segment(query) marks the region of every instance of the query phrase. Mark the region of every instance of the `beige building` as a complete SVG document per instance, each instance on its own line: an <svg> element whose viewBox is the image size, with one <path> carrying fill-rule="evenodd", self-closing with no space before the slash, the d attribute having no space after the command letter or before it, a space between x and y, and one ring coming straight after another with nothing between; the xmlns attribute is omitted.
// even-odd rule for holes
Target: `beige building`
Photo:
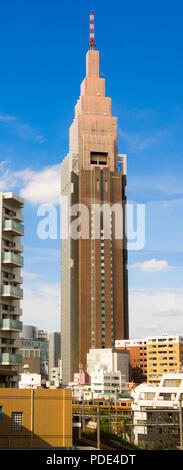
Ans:
<svg viewBox="0 0 183 470"><path fill-rule="evenodd" d="M165 373L178 372L183 364L183 336L177 335L165 335L161 336L146 337L147 368L147 381L150 383L155 383L160 382L161 377Z"/></svg>
<svg viewBox="0 0 183 470"><path fill-rule="evenodd" d="M128 299L127 276L127 256L125 230L126 178L126 155L118 154L117 141L117 118L111 115L111 98L105 96L105 79L99 76L99 51L95 50L93 45L87 53L86 58L86 76L81 84L80 97L76 104L74 120L70 128L70 134L69 153L61 164L61 194L67 199L69 215L68 224L62 219L62 253L61 300L62 320L61 324L62 336L61 355L63 367L63 385L73 380L74 373L78 372L81 368L86 370L86 357L90 348L112 348L116 339L128 338ZM80 213L80 236L76 232L74 224ZM122 230L116 234L116 227ZM75 203L80 207L77 211ZM69 233L69 223L72 227ZM114 209L118 208L118 214Z"/></svg>
<svg viewBox="0 0 183 470"><path fill-rule="evenodd" d="M48 447L72 447L72 394L71 390L61 389L54 390L48 389L13 389L7 389L5 390L0 390L0 447L6 448L19 447L37 447L41 448Z"/></svg>
<svg viewBox="0 0 183 470"><path fill-rule="evenodd" d="M0 272L1 284L0 307L0 387L17 387L17 381L18 367L21 363L21 356L19 353L19 335L22 328L22 323L20 320L22 313L20 306L20 302L23 297L21 269L23 266L23 255L22 257L23 248L21 244L21 238L24 233L22 209L24 205L24 200L13 193L0 193L0 235L1 255Z"/></svg>

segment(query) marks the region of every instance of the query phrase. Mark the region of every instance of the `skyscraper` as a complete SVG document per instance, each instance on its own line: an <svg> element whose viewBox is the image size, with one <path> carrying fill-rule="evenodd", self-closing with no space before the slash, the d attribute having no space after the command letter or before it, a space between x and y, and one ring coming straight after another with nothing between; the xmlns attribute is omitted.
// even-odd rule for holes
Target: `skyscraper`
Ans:
<svg viewBox="0 0 183 470"><path fill-rule="evenodd" d="M86 356L90 348L113 348L116 339L128 338L128 293L126 235L125 237L126 221L125 211L126 199L126 155L118 154L117 143L117 118L111 115L111 98L105 96L105 79L99 77L99 51L95 49L94 26L93 11L90 16L90 48L86 55L86 76L81 84L80 97L76 104L74 120L70 128L69 151L61 165L61 195L67 199L69 216L67 224L64 218L67 210L63 210L62 228L61 305L61 320L62 340L61 351L63 378L63 385L73 378L73 374L81 368L86 368Z"/></svg>

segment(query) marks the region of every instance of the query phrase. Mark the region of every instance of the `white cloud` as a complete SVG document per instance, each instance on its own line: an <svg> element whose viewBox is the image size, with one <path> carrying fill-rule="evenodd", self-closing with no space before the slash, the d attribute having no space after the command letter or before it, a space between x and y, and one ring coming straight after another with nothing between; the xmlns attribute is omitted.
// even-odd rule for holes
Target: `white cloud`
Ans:
<svg viewBox="0 0 183 470"><path fill-rule="evenodd" d="M60 330L60 284L52 284L48 283L42 284L39 282L30 282L24 289L24 298L22 302L23 311L23 315L22 319L23 323L37 326L42 329L49 331L56 331Z"/></svg>
<svg viewBox="0 0 183 470"><path fill-rule="evenodd" d="M183 289L178 289L158 288L154 289L146 288L129 288L129 301L130 333L130 337L143 337L153 335L160 335L165 333L172 334L183 334Z"/></svg>
<svg viewBox="0 0 183 470"><path fill-rule="evenodd" d="M48 167L39 172L33 172L26 186L21 190L20 195L27 200L33 204L44 203L54 204L58 204L60 200L61 182L60 165L56 163L56 165Z"/></svg>
<svg viewBox="0 0 183 470"><path fill-rule="evenodd" d="M131 268L138 268L145 272L155 272L162 271L168 268L168 263L166 260L162 260L150 259L152 260L145 261L141 263L133 263L135 264L131 265Z"/></svg>
<svg viewBox="0 0 183 470"><path fill-rule="evenodd" d="M9 161L2 161L0 165L0 191L4 192L8 192L11 190L17 191L18 189L21 196L27 201L34 205L35 204L47 203L52 204L58 204L60 200L61 182L60 165L58 164L51 166L45 167L40 171L36 171L26 168L20 171L12 171L9 166Z"/></svg>

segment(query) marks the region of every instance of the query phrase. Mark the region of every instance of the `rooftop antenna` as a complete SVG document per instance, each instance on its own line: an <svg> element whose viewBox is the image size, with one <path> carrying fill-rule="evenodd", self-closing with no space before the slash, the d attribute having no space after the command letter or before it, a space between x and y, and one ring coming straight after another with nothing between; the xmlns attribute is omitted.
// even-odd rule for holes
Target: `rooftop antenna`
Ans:
<svg viewBox="0 0 183 470"><path fill-rule="evenodd" d="M94 22L94 13L95 12L91 11L90 18L90 34L89 43L90 49L95 49L96 43L95 44L95 39Z"/></svg>

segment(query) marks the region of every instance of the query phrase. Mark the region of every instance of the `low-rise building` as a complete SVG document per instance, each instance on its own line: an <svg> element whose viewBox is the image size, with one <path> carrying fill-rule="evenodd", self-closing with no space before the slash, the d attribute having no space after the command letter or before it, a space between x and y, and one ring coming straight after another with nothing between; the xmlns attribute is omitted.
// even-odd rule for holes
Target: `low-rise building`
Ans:
<svg viewBox="0 0 183 470"><path fill-rule="evenodd" d="M120 371L116 372L110 372L102 369L96 373L92 373L91 376L91 389L93 393L93 398L107 397L107 398L111 396L117 396L119 392L126 391L128 390L128 388L125 381L125 376L122 375Z"/></svg>
<svg viewBox="0 0 183 470"><path fill-rule="evenodd" d="M116 349L108 348L102 349L90 349L87 355L87 371L90 376L97 373L102 369L109 372L119 372L125 377L125 381L129 383L129 374L130 360L128 351L117 351Z"/></svg>
<svg viewBox="0 0 183 470"><path fill-rule="evenodd" d="M19 388L23 389L30 388L34 389L42 387L41 386L41 375L36 373L30 373L28 370L21 374L20 373Z"/></svg>
<svg viewBox="0 0 183 470"><path fill-rule="evenodd" d="M151 384L141 384L134 389L131 393L133 398L132 408L133 412L133 427L134 441L137 446L152 448L163 445L170 447L175 447L180 445L180 426L179 421L182 413L183 399L183 372L178 373L163 374L159 384L155 385Z"/></svg>
<svg viewBox="0 0 183 470"><path fill-rule="evenodd" d="M147 352L146 343L147 343L146 339L129 339L127 340L116 340L115 342L115 346L116 350L118 350L125 351L125 350L129 351L130 359L130 380L136 383L142 383L142 382L147 380Z"/></svg>
<svg viewBox="0 0 183 470"><path fill-rule="evenodd" d="M58 447L72 447L72 394L71 390L65 389L58 389L54 390L41 388L36 390L24 389L0 389L0 448L35 447L43 448Z"/></svg>
<svg viewBox="0 0 183 470"><path fill-rule="evenodd" d="M45 386L48 379L49 352L49 347L48 334L44 331L37 328L31 325L23 325L23 330L20 336L21 337L20 342L20 351L22 355L22 368L20 369L20 373L24 372L23 371L24 364L28 364L30 372L34 373L38 373L38 362L39 360L41 379L42 377L42 385Z"/></svg>

